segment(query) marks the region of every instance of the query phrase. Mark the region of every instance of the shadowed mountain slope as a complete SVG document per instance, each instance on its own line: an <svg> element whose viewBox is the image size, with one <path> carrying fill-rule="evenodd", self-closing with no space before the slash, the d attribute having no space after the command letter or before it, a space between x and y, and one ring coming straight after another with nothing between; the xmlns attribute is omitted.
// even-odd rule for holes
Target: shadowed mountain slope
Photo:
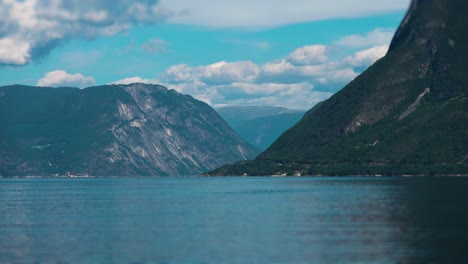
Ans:
<svg viewBox="0 0 468 264"><path fill-rule="evenodd" d="M248 106L242 107L229 107L217 108L216 110L240 136L245 140L254 146L262 150L267 149L280 135L293 126L303 117L305 111L296 110L292 110L280 107L262 106Z"/></svg>
<svg viewBox="0 0 468 264"><path fill-rule="evenodd" d="M240 163L223 167L210 173L216 175L236 175L305 174L314 175L319 174L338 175L375 174L395 175L410 174L435 174L439 175L460 174L468 174L468 104L467 100L468 80L468 33L466 29L468 8L468 2L463 0L440 1L436 0L421 0L413 2L405 18L394 37L387 55L373 65L334 96L311 109L299 123L284 134L254 161Z"/></svg>
<svg viewBox="0 0 468 264"><path fill-rule="evenodd" d="M202 102L157 85L133 84L129 85L112 85L87 88L82 90L71 88L52 88L17 86L0 87L0 176L20 176L31 175L44 176L73 174L78 175L119 176L194 175L227 163L256 157L257 150L240 138L212 108Z"/></svg>

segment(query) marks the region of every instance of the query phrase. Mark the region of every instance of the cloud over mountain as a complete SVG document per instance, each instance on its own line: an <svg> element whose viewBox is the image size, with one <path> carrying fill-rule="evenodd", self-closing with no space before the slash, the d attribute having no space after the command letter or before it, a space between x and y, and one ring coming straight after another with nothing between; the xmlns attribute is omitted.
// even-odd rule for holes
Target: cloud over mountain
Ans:
<svg viewBox="0 0 468 264"><path fill-rule="evenodd" d="M386 45L381 45L383 46L379 46L364 50L357 52L352 56L348 56L348 57L344 59L344 62L356 67L365 67L370 65L382 57L386 54L390 46Z"/></svg>
<svg viewBox="0 0 468 264"><path fill-rule="evenodd" d="M377 28L372 31L365 34L355 34L346 36L335 42L335 44L349 47L354 48L362 48L389 44L396 30L392 28L381 29L383 28Z"/></svg>
<svg viewBox="0 0 468 264"><path fill-rule="evenodd" d="M236 61L232 62L222 61L206 65L193 66L185 64L175 65L169 68L156 79L144 79L140 77L134 77L121 80L115 83L129 83L133 82L158 83L182 93L191 95L214 106L231 105L274 105L297 109L307 109L319 102L329 97L358 75L364 68L372 64L384 55L388 49L388 45L383 45L357 51L351 55L340 59L328 55L337 47L322 45L307 45L296 49L283 58L261 64L257 64L251 61Z"/></svg>
<svg viewBox="0 0 468 264"><path fill-rule="evenodd" d="M140 77L129 77L131 78L126 78L110 83L111 84L122 85L126 85L136 83L152 84L156 84L158 83L154 80L150 79L144 79Z"/></svg>
<svg viewBox="0 0 468 264"><path fill-rule="evenodd" d="M95 79L92 77L87 77L82 75L78 73L74 74L66 73L68 72L62 70L53 71L48 73L37 82L37 86L48 87L76 87L83 88L91 86L95 84Z"/></svg>

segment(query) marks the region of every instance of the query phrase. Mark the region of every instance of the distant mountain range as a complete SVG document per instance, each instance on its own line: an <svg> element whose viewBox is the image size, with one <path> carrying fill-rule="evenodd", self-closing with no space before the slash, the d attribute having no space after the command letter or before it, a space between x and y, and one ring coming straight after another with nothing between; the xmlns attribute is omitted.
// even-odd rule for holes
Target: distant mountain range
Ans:
<svg viewBox="0 0 468 264"><path fill-rule="evenodd" d="M212 171L208 175L270 175L274 174L293 175L379 175L468 175L468 35L467 26L468 1L462 0L441 1L437 0L414 0L407 14L394 37L387 55L377 62L338 93L311 109L299 123L285 133L254 161L242 162Z"/></svg>
<svg viewBox="0 0 468 264"><path fill-rule="evenodd" d="M280 135L293 126L303 117L305 111L296 110L292 110L280 107L264 106L240 106L236 107L224 107L215 109L242 138L262 151L268 148Z"/></svg>
<svg viewBox="0 0 468 264"><path fill-rule="evenodd" d="M240 138L210 106L202 102L157 85L133 84L131 85L109 85L83 89L16 86L0 87L0 176L43 176L68 175L122 176L194 175L206 170L213 169L224 164L255 157L258 150Z"/></svg>

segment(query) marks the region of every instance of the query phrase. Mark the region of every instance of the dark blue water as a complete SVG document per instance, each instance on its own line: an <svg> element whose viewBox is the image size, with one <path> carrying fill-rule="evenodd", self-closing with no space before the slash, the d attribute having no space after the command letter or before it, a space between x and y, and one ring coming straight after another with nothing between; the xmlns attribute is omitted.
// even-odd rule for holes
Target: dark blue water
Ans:
<svg viewBox="0 0 468 264"><path fill-rule="evenodd" d="M0 263L398 263L468 263L468 178L397 178L393 179L351 178L112 178L104 179L0 179Z"/></svg>

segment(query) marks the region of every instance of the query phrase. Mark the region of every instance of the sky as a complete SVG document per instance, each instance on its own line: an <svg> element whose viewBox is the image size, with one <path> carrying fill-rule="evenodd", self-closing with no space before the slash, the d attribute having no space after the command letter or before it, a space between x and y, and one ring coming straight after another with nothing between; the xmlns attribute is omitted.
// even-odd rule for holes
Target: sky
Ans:
<svg viewBox="0 0 468 264"><path fill-rule="evenodd" d="M215 107L245 105L270 105L305 110L336 93L374 62L386 54L391 40L409 5L409 0L331 0L327 1L309 0L238 0L234 1L204 0L43 0L0 0L0 86L18 84L46 87L87 87L108 84L125 84L137 82L160 84L184 94L188 94Z"/></svg>

